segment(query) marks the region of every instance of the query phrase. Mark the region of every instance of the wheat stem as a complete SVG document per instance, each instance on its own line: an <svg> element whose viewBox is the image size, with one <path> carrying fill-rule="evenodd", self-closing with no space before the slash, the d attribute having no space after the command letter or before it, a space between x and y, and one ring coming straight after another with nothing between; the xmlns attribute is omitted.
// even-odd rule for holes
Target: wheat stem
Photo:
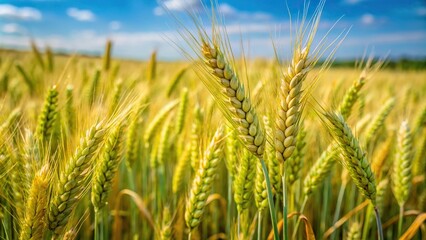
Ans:
<svg viewBox="0 0 426 240"><path fill-rule="evenodd" d="M271 219L273 226L274 235L274 239L277 240L279 239L278 227L277 223L278 223L275 210L273 199L272 189L267 168L263 158L258 159L260 160L262 167L263 172L265 177L266 185L268 196L268 201L270 212Z"/></svg>
<svg viewBox="0 0 426 240"><path fill-rule="evenodd" d="M377 229L378 233L378 238L379 240L383 240L384 238L383 234L383 230L382 226L379 212L377 208L378 207L374 207L375 214L376 218Z"/></svg>

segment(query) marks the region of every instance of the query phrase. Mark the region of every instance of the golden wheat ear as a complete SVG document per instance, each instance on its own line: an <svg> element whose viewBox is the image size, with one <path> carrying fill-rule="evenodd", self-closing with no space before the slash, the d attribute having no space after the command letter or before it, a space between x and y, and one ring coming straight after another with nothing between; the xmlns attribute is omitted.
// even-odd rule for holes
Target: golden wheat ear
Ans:
<svg viewBox="0 0 426 240"><path fill-rule="evenodd" d="M301 122L303 112L309 96L320 76L322 72L330 67L334 54L342 40L343 32L336 38L327 44L327 36L333 27L329 31L327 34L314 45L316 35L319 25L325 1L320 1L311 18L307 18L309 5L310 4L306 4L301 21L295 32L295 36L292 45L292 56L288 66L281 71L282 76L276 113L275 122L274 143L276 151L276 157L283 162L291 157L296 148L296 140ZM331 47L331 50L321 67L319 74L313 77L313 82L306 86L305 85L308 75L320 59ZM277 51L274 44L275 51L278 62L280 62Z"/></svg>
<svg viewBox="0 0 426 240"><path fill-rule="evenodd" d="M187 26L177 20L180 27L180 35L192 50L191 54L182 47L177 45L184 55L194 61L197 76L201 80L213 97L217 105L230 124L237 132L238 138L251 153L261 158L264 152L265 138L264 129L258 115L257 111L251 100L247 86L241 78L235 63L229 40L227 36L226 29L222 24L222 20L219 15L215 12L215 6L212 1L211 30L211 34L207 33L206 28L194 13L189 13L197 31L195 35Z"/></svg>

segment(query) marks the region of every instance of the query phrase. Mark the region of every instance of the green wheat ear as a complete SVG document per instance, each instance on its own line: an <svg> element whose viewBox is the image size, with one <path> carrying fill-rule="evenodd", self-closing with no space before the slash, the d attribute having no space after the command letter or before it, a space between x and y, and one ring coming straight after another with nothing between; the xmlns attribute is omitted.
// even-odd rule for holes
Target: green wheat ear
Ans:
<svg viewBox="0 0 426 240"><path fill-rule="evenodd" d="M36 134L38 138L43 142L48 142L53 134L53 132L55 129L55 125L58 121L58 112L57 108L58 106L58 96L59 94L57 90L55 85L50 88L48 93L44 104L43 109L38 119L38 125L36 130Z"/></svg>
<svg viewBox="0 0 426 240"><path fill-rule="evenodd" d="M200 224L204 211L206 204L207 199L212 189L212 185L217 172L216 170L223 150L223 146L224 134L223 128L219 128L216 132L205 153L203 160L202 160L198 169L192 182L192 186L190 190L185 212L185 219L187 227L192 231L194 229Z"/></svg>
<svg viewBox="0 0 426 240"><path fill-rule="evenodd" d="M47 205L49 180L48 177L48 169L46 164L34 177L30 190L27 202L25 209L25 216L23 221L20 235L19 240L42 239L46 228L45 223L45 214Z"/></svg>
<svg viewBox="0 0 426 240"><path fill-rule="evenodd" d="M402 121L398 134L397 150L393 166L392 177L392 189L399 205L402 206L404 205L408 197L412 182L412 173L413 151L413 142L411 132L407 121Z"/></svg>
<svg viewBox="0 0 426 240"><path fill-rule="evenodd" d="M242 156L239 162L240 162L237 175L234 183L234 187L235 191L234 196L235 202L237 205L238 214L243 214L243 212L249 208L253 194L254 186L255 188L254 181L256 174L256 158L248 151L244 149Z"/></svg>
<svg viewBox="0 0 426 240"><path fill-rule="evenodd" d="M85 137L81 139L80 144L74 154L66 164L64 169L59 174L59 180L53 189L52 196L50 200L47 215L48 228L56 235L59 236L63 234L64 227L66 226L71 215L77 204L83 196L86 187L85 182L86 178L93 168L92 163L93 158L105 134L105 129L101 123L99 123L91 127L87 132Z"/></svg>
<svg viewBox="0 0 426 240"><path fill-rule="evenodd" d="M122 146L123 128L120 124L113 129L108 138L101 152L97 161L92 180L92 187L91 200L95 210L95 212L99 212L106 204L108 199L109 193L111 190L112 181L118 169L118 166L121 160L122 154L121 150Z"/></svg>
<svg viewBox="0 0 426 240"><path fill-rule="evenodd" d="M338 144L339 149L343 157L342 162L345 167L348 171L354 182L363 195L370 199L374 206L376 203L376 187L375 178L366 155L366 154L360 146L358 139L354 135L341 114L331 113L325 113L324 115L327 120L331 135L334 137Z"/></svg>

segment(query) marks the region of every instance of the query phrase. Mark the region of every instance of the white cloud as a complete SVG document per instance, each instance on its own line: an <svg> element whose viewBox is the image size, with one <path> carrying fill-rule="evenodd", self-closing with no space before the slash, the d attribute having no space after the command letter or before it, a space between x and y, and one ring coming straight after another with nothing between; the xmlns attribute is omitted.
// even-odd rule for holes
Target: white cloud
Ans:
<svg viewBox="0 0 426 240"><path fill-rule="evenodd" d="M226 15L231 15L236 13L237 11L236 9L228 4L224 3L225 4L220 4L218 7L218 11L223 14Z"/></svg>
<svg viewBox="0 0 426 240"><path fill-rule="evenodd" d="M74 8L68 8L67 11L67 15L77 20L78 21L94 21L95 19L95 14L89 10L80 9Z"/></svg>
<svg viewBox="0 0 426 240"><path fill-rule="evenodd" d="M160 0L159 2L160 6L155 7L153 11L155 16L160 16L165 14L165 12L163 8L165 8L169 11L179 11L190 10L194 10L198 11L202 6L202 5L201 1L197 0Z"/></svg>
<svg viewBox="0 0 426 240"><path fill-rule="evenodd" d="M10 34L16 34L25 33L25 28L15 23L9 23L4 25L3 25L1 29L2 32Z"/></svg>
<svg viewBox="0 0 426 240"><path fill-rule="evenodd" d="M31 21L32 20L40 20L42 19L42 15L40 11L34 8L28 7L17 7L13 5L7 4L0 4L0 18L9 18L14 19Z"/></svg>
<svg viewBox="0 0 426 240"><path fill-rule="evenodd" d="M122 25L119 21L111 21L109 24L109 28L114 31L121 29Z"/></svg>
<svg viewBox="0 0 426 240"><path fill-rule="evenodd" d="M188 9L194 8L197 9L200 7L201 7L201 2L198 0L166 0L162 3L164 6L164 7L171 11L182 11Z"/></svg>
<svg viewBox="0 0 426 240"><path fill-rule="evenodd" d="M347 4L354 5L364 1L366 0L344 0L343 2Z"/></svg>
<svg viewBox="0 0 426 240"><path fill-rule="evenodd" d="M250 12L240 11L236 9L230 5L225 3L218 5L218 11L225 16L241 19L260 20L267 20L272 18L273 17L269 14L261 12Z"/></svg>
<svg viewBox="0 0 426 240"><path fill-rule="evenodd" d="M374 23L375 21L375 17L371 14L367 14L369 13L362 15L361 19L361 23L365 24L366 25L370 25Z"/></svg>

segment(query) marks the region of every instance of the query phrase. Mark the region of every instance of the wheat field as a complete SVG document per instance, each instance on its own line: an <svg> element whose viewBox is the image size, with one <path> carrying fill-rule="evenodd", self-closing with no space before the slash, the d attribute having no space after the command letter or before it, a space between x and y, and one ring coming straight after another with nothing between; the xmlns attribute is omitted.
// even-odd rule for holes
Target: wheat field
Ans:
<svg viewBox="0 0 426 240"><path fill-rule="evenodd" d="M197 54L185 61L166 62L158 61L154 50L149 61L134 61L112 58L113 41L106 41L104 56L61 55L32 43L32 52L0 50L0 239L362 239L426 239L426 197L426 70L394 69L387 67L387 60L367 57L350 67L332 67L332 53L324 58L322 48L311 47L315 42L316 26L320 21L320 11L294 37L291 60L234 58L223 31L220 26L211 35L195 20L198 30L181 29L181 35Z"/></svg>

